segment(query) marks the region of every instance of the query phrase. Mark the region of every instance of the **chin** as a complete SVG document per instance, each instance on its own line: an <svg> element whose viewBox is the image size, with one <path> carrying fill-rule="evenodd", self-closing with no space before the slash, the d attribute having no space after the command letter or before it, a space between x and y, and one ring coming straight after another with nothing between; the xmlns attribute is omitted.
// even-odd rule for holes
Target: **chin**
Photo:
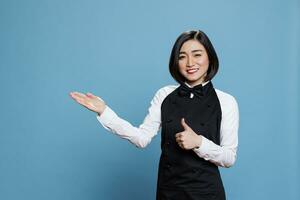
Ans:
<svg viewBox="0 0 300 200"><path fill-rule="evenodd" d="M200 80L202 77L203 76L191 77L187 76L185 77L187 81L191 82L195 82Z"/></svg>
<svg viewBox="0 0 300 200"><path fill-rule="evenodd" d="M201 82L202 83L206 81L204 80L200 81L202 77L193 78L189 77L190 78L186 77L186 82L191 85L195 84L196 82L197 84Z"/></svg>

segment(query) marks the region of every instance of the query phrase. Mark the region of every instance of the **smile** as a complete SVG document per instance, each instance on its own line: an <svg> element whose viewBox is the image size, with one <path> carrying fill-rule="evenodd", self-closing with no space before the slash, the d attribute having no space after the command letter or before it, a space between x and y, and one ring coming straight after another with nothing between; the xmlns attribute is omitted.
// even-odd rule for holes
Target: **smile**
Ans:
<svg viewBox="0 0 300 200"><path fill-rule="evenodd" d="M198 71L200 69L198 68L194 68L192 69L188 69L187 72L188 74L192 74Z"/></svg>

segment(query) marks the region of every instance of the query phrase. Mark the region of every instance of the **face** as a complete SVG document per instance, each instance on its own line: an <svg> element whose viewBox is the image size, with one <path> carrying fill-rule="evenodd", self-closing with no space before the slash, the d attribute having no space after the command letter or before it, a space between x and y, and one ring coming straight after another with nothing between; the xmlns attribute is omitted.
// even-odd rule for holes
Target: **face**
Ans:
<svg viewBox="0 0 300 200"><path fill-rule="evenodd" d="M201 43L194 39L184 42L180 50L179 57L179 71L183 76L186 80L186 81L189 85L194 86L204 82L205 76L207 75L207 71L209 66L209 61L207 53L205 48Z"/></svg>

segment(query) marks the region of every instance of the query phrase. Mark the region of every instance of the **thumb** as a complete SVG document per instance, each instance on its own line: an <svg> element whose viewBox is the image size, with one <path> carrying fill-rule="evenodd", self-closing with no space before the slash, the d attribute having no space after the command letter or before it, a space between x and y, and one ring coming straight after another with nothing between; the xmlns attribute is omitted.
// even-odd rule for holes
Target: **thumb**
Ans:
<svg viewBox="0 0 300 200"><path fill-rule="evenodd" d="M183 125L184 130L190 130L191 129L186 123L184 118L182 118L181 121L182 127Z"/></svg>

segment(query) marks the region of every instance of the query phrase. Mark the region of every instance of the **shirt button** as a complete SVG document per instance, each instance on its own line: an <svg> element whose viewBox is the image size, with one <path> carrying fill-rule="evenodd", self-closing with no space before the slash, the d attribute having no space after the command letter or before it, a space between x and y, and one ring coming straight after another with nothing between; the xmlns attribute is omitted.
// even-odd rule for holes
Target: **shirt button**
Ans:
<svg viewBox="0 0 300 200"><path fill-rule="evenodd" d="M170 145L170 142L166 142L167 145Z"/></svg>
<svg viewBox="0 0 300 200"><path fill-rule="evenodd" d="M204 126L205 124L206 123L201 123L201 126Z"/></svg>

